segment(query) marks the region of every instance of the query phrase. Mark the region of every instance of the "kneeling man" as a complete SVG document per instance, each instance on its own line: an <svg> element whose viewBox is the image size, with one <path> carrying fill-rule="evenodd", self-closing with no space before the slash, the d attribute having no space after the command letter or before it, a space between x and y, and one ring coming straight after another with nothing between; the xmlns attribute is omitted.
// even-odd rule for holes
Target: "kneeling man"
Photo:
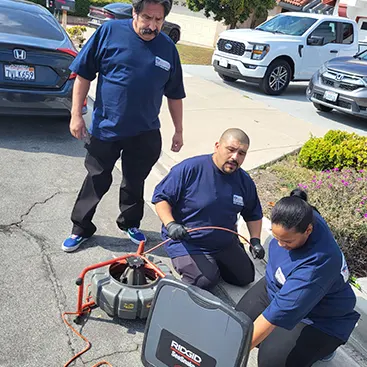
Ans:
<svg viewBox="0 0 367 367"><path fill-rule="evenodd" d="M239 212L247 224L250 235L252 246L260 245L260 238L262 222L262 210L254 182L246 172L240 168L246 156L250 143L249 138L241 129L229 129L224 132L215 146L214 154L202 155L187 159L173 167L169 174L155 188L152 201L162 222L162 235L163 239L172 238L165 248L172 261L174 267L181 276L183 281L204 289L209 289L216 285L221 277L227 282L239 286L244 286L254 281L254 266L237 236L229 232L217 230L203 230L187 233L187 229L208 226L219 226L236 231Z"/></svg>

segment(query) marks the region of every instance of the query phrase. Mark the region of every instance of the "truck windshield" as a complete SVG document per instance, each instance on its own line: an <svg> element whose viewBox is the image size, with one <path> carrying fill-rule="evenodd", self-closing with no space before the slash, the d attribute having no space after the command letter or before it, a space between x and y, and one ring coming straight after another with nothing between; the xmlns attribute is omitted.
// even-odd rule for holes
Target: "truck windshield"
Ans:
<svg viewBox="0 0 367 367"><path fill-rule="evenodd" d="M316 21L316 19L308 17L293 16L283 15L279 15L262 24L255 29L268 32L284 34L294 36L300 36L304 34Z"/></svg>

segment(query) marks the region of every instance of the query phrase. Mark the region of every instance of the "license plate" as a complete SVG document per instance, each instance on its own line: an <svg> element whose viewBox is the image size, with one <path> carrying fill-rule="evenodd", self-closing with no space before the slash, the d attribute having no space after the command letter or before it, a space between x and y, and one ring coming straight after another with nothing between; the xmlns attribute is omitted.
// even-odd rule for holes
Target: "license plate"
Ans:
<svg viewBox="0 0 367 367"><path fill-rule="evenodd" d="M219 65L226 68L228 67L228 61L225 59L220 59L219 61Z"/></svg>
<svg viewBox="0 0 367 367"><path fill-rule="evenodd" d="M100 21L96 19L92 19L91 22L95 24L101 24L101 22Z"/></svg>
<svg viewBox="0 0 367 367"><path fill-rule="evenodd" d="M20 81L34 81L35 79L35 71L34 67L32 67L24 65L4 65L4 73L5 79L9 80Z"/></svg>
<svg viewBox="0 0 367 367"><path fill-rule="evenodd" d="M324 99L332 102L336 102L338 97L338 93L333 92L329 91L325 91L324 95Z"/></svg>

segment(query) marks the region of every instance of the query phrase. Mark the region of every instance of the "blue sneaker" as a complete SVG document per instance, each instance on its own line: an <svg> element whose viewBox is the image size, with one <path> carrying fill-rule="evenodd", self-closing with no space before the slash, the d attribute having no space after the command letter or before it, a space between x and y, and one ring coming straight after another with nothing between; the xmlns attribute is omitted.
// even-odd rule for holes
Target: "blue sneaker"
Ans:
<svg viewBox="0 0 367 367"><path fill-rule="evenodd" d="M336 351L334 351L334 352L328 355L323 358L320 359L320 361L324 362L328 362L332 360L335 356L336 355Z"/></svg>
<svg viewBox="0 0 367 367"><path fill-rule="evenodd" d="M132 228L130 228L125 231L130 239L133 243L139 245L141 241L144 241L146 243L147 240L145 236L138 228L134 227Z"/></svg>
<svg viewBox="0 0 367 367"><path fill-rule="evenodd" d="M72 252L78 249L80 245L84 242L90 238L88 237L84 237L72 234L63 242L62 246L62 250L66 252Z"/></svg>

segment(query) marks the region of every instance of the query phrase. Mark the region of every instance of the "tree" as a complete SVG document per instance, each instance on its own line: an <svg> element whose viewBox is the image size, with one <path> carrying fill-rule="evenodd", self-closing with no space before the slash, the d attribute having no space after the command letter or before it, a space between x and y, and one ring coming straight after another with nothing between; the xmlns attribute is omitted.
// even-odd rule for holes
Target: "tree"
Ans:
<svg viewBox="0 0 367 367"><path fill-rule="evenodd" d="M255 17L259 18L266 17L268 10L274 8L276 4L276 0L187 0L188 9L195 11L199 11L204 10L205 17L210 17L212 12L214 20L219 21L224 20L225 24L230 26L231 30L235 28L238 22L243 23L253 12Z"/></svg>

